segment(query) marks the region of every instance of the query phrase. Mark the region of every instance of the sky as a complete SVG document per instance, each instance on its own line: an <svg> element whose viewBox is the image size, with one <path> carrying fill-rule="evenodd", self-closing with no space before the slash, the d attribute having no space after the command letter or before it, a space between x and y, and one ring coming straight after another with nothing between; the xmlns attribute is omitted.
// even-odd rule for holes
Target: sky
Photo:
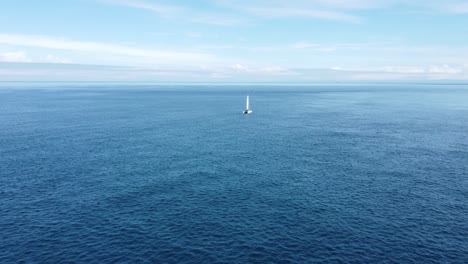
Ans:
<svg viewBox="0 0 468 264"><path fill-rule="evenodd" d="M20 0L1 0L0 5L0 81L143 81L166 82L300 82L381 81L445 81L468 80L468 0L218 0L46 0L42 1Z"/></svg>

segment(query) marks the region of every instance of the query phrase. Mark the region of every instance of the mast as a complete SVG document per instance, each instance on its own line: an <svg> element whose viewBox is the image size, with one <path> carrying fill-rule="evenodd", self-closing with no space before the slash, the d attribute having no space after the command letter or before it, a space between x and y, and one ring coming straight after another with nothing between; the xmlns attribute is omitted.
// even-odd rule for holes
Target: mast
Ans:
<svg viewBox="0 0 468 264"><path fill-rule="evenodd" d="M246 110L250 110L249 100L249 96L247 96L246 103Z"/></svg>

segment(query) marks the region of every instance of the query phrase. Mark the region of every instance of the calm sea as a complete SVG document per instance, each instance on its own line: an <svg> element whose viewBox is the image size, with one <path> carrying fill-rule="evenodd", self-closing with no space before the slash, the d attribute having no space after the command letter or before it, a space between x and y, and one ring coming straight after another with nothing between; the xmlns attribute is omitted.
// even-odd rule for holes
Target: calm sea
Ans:
<svg viewBox="0 0 468 264"><path fill-rule="evenodd" d="M203 86L101 85L77 86L4 87L0 88L0 263L55 263L71 262L90 263L310 263L315 262L468 263L468 86L452 85L250 86ZM243 115L246 94L250 95L253 114Z"/></svg>

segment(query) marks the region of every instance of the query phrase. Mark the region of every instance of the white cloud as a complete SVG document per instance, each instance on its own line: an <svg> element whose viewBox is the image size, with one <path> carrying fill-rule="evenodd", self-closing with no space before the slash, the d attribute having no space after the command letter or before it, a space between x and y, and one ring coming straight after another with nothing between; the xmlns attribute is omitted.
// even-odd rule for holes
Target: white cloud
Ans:
<svg viewBox="0 0 468 264"><path fill-rule="evenodd" d="M468 3L464 0L450 0L446 1L430 0L415 0L411 1L403 0L296 0L292 1L274 0L239 0L235 1L223 0L211 0L215 3L226 8L257 16L271 18L298 18L296 17L319 19L358 23L364 21L358 11L365 10L395 8L399 8L400 12L434 12L438 13L443 12L464 14L468 13Z"/></svg>
<svg viewBox="0 0 468 264"><path fill-rule="evenodd" d="M226 68L216 69L212 69L212 71L222 71L224 75L227 75L235 73L247 74L253 76L269 76L267 75L273 76L290 75L294 75L296 74L288 69L288 68L275 65L259 66L246 65L237 63Z"/></svg>
<svg viewBox="0 0 468 264"><path fill-rule="evenodd" d="M464 14L468 14L468 3L466 2L461 2L454 4L448 7L447 9L452 12L455 13Z"/></svg>
<svg viewBox="0 0 468 264"><path fill-rule="evenodd" d="M272 74L286 74L291 72L287 69L288 68L277 66L263 66L265 67L261 67L257 70L260 72Z"/></svg>
<svg viewBox="0 0 468 264"><path fill-rule="evenodd" d="M31 56L26 53L27 52L21 51L12 51L14 52L10 52L0 53L0 62L7 62L28 63L71 63L71 61L65 58L60 57L50 54L45 55L47 56Z"/></svg>
<svg viewBox="0 0 468 264"><path fill-rule="evenodd" d="M230 67L230 68L235 71L240 72L249 72L251 71L250 67L249 67L245 65L239 64L235 64Z"/></svg>
<svg viewBox="0 0 468 264"><path fill-rule="evenodd" d="M215 45L201 45L195 46L196 49L211 50L222 50L231 49L234 47L231 45L219 45L213 44Z"/></svg>
<svg viewBox="0 0 468 264"><path fill-rule="evenodd" d="M49 54L48 55L47 54L43 60L43 62L50 63L60 63L64 64L67 63L71 63L71 60L64 58L63 58Z"/></svg>
<svg viewBox="0 0 468 264"><path fill-rule="evenodd" d="M163 18L177 19L179 21L198 23L221 26L227 26L242 25L256 23L259 18L275 19L298 18L303 18L329 20L356 23L364 21L358 12L362 10L380 9L398 7L404 7L405 12L419 12L423 11L457 13L463 14L468 13L468 3L463 0L435 1L437 0L416 0L412 1L400 0L296 0L292 1L274 0L239 0L235 1L225 0L211 0L210 2L216 7L215 12L203 12L199 9L183 3L184 2L172 1L180 4L163 4L142 0L98 0L106 3L150 11Z"/></svg>
<svg viewBox="0 0 468 264"><path fill-rule="evenodd" d="M311 43L307 42L296 42L298 43L294 43L290 45L292 47L290 48L297 49L305 49L319 46L316 44Z"/></svg>
<svg viewBox="0 0 468 264"><path fill-rule="evenodd" d="M336 47L334 46L329 46L331 45L326 46L313 43L305 42L298 42L291 44L289 47L293 49L300 50L310 50L324 52L331 52L336 50Z"/></svg>
<svg viewBox="0 0 468 264"><path fill-rule="evenodd" d="M198 32L188 32L184 35L186 35L186 37L191 38L196 38L194 39L202 38L203 36L203 34Z"/></svg>
<svg viewBox="0 0 468 264"><path fill-rule="evenodd" d="M112 4L130 7L134 8L147 10L153 12L154 12L164 17L170 17L175 15L181 11L181 7L174 6L170 5L164 5L152 3L136 0L101 0L102 2L106 2Z"/></svg>
<svg viewBox="0 0 468 264"><path fill-rule="evenodd" d="M252 46L248 47L241 47L250 51L257 52L267 52L265 53L271 52L275 52L282 49L282 47L274 46Z"/></svg>
<svg viewBox="0 0 468 264"><path fill-rule="evenodd" d="M391 4L396 2L398 1L390 0L309 0L306 2L313 4L326 6L334 8L345 9L372 9L390 5Z"/></svg>
<svg viewBox="0 0 468 264"><path fill-rule="evenodd" d="M442 65L416 66L408 66L404 65L398 66L387 66L371 68L361 68L363 67L352 68L334 67L333 69L337 72L336 76L340 76L339 72L348 74L348 78L355 80L468 80L468 67L461 65L448 65L444 64Z"/></svg>
<svg viewBox="0 0 468 264"><path fill-rule="evenodd" d="M161 17L180 20L197 23L220 26L232 26L247 23L243 18L235 17L229 14L212 13L200 12L200 10L191 8L181 5L165 5L139 0L100 0L104 2L111 4L124 6L132 8L146 10L154 13Z"/></svg>
<svg viewBox="0 0 468 264"><path fill-rule="evenodd" d="M31 62L32 60L28 57L26 53L21 51L13 51L15 52L10 52L0 53L0 62Z"/></svg>
<svg viewBox="0 0 468 264"><path fill-rule="evenodd" d="M430 66L426 71L430 73L441 74L458 74L463 73L464 69L460 67L454 67L447 65L441 65L437 66L437 65L435 66Z"/></svg>
<svg viewBox="0 0 468 264"><path fill-rule="evenodd" d="M373 70L368 69L365 71L374 72L379 72L394 73L413 74L418 74L425 73L426 71L423 67L409 66L387 66L383 67L379 67Z"/></svg>
<svg viewBox="0 0 468 264"><path fill-rule="evenodd" d="M190 22L219 26L232 26L244 24L246 24L249 22L245 19L236 17L229 15L205 14L201 14L195 15L192 14L191 16L187 16Z"/></svg>
<svg viewBox="0 0 468 264"><path fill-rule="evenodd" d="M130 81L134 80L143 81L201 81L205 82L214 81L240 82L247 81L258 81L262 82L281 81L299 82L318 81L362 81L371 80L375 81L402 80L468 80L468 65L455 66L443 65L423 66L419 67L413 66L386 66L378 68L350 68L336 67L332 69L308 68L288 68L275 65L260 66L256 65L248 65L239 63L222 67L190 67L174 68L162 67L158 68L126 67L69 64L65 67L57 64L16 63L4 62L0 64L0 80L70 80L93 81L112 81L125 80Z"/></svg>
<svg viewBox="0 0 468 264"><path fill-rule="evenodd" d="M271 18L296 18L300 17L305 18L329 20L357 23L362 21L360 16L352 13L351 11L366 9L374 9L389 6L401 0L296 0L292 1L274 0L239 0L235 1L221 0L211 0L221 6L240 12L262 17Z"/></svg>
<svg viewBox="0 0 468 264"><path fill-rule="evenodd" d="M14 34L0 34L0 44L3 44L15 46L23 46L57 50L64 50L85 52L99 54L114 54L137 57L141 57L150 60L156 61L160 63L184 62L189 63L207 61L213 61L217 58L209 54L158 50L150 49L143 49L124 46L116 44L85 41L77 41L60 38L45 36Z"/></svg>
<svg viewBox="0 0 468 264"><path fill-rule="evenodd" d="M328 10L324 10L308 8L279 7L271 6L268 5L264 6L236 7L240 10L254 15L259 16L270 18L280 18L297 17L323 19L328 20L332 20L343 21L356 23L362 21L359 17L352 15L346 13Z"/></svg>
<svg viewBox="0 0 468 264"><path fill-rule="evenodd" d="M417 66L392 66L378 67L373 70L368 68L367 71L372 72L382 72L392 73L415 74L432 74L430 75L443 74L456 75L463 72L463 68L459 66L450 66L445 64L443 65Z"/></svg>

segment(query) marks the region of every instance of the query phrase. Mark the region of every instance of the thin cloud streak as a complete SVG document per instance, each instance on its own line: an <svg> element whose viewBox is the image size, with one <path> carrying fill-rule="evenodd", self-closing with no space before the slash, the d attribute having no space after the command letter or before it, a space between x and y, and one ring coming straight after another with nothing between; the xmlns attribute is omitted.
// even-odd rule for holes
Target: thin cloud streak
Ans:
<svg viewBox="0 0 468 264"><path fill-rule="evenodd" d="M109 43L105 43L86 41L77 41L60 38L45 36L14 34L0 34L0 44L41 48L57 50L63 50L87 52L100 53L114 54L138 57L142 57L165 62L188 62L211 61L217 60L213 55L202 53L179 52L173 51L165 51L149 49L143 49L130 47Z"/></svg>
<svg viewBox="0 0 468 264"><path fill-rule="evenodd" d="M270 18L279 18L296 17L311 18L342 21L357 23L361 22L360 18L356 16L340 12L313 9L285 8L277 7L250 7L241 9L245 12Z"/></svg>
<svg viewBox="0 0 468 264"><path fill-rule="evenodd" d="M452 13L463 14L468 14L468 3L464 2L465 3L459 3L452 5L449 9L449 11L454 12Z"/></svg>
<svg viewBox="0 0 468 264"><path fill-rule="evenodd" d="M468 4L461 0L457 0L440 3L440 1L429 0L425 1L417 0L410 2L402 0L298 0L286 3L284 1L272 0L267 1L263 0L237 1L215 0L211 1L213 5L226 9L224 13L214 12L204 13L197 9L191 8L181 5L169 5L158 4L141 0L97 0L105 3L150 11L163 18L181 21L204 24L216 26L230 26L254 24L258 22L258 17L270 19L303 18L346 22L349 23L361 23L365 20L355 11L365 10L380 9L397 6L405 6L409 10L415 9L419 10L423 9L433 12L439 12L463 14L468 13Z"/></svg>
<svg viewBox="0 0 468 264"><path fill-rule="evenodd" d="M232 16L224 15L226 16L221 15L207 14L202 14L194 16L188 20L195 23L197 23L210 25L219 26L228 26L245 25L249 23L250 23L247 19L241 18L237 18Z"/></svg>
<svg viewBox="0 0 468 264"><path fill-rule="evenodd" d="M174 19L196 23L218 26L232 26L236 25L245 24L249 22L243 18L233 16L230 14L206 13L201 12L198 10L187 8L182 6L170 5L165 5L157 4L146 2L139 0L99 0L105 3L116 5L124 6L132 8L145 10L153 12L159 16L165 18L170 19Z"/></svg>
<svg viewBox="0 0 468 264"><path fill-rule="evenodd" d="M164 5L152 3L149 3L137 0L99 0L105 3L130 7L138 9L142 9L150 11L158 14L164 17L168 17L173 16L181 11L181 7L169 5Z"/></svg>
<svg viewBox="0 0 468 264"><path fill-rule="evenodd" d="M461 0L455 0L442 2L434 0L416 0L412 1L400 0L299 0L286 2L278 0L240 0L236 1L218 0L212 0L213 3L236 11L262 17L273 18L286 18L297 17L340 21L347 22L360 23L364 21L362 17L356 13L356 11L365 10L377 10L399 6L404 7L408 10L425 10L436 13L453 13L464 14L468 13L468 2Z"/></svg>
<svg viewBox="0 0 468 264"><path fill-rule="evenodd" d="M26 53L22 51L11 51L13 52L8 52L0 53L0 62L32 62L32 60L28 57Z"/></svg>
<svg viewBox="0 0 468 264"><path fill-rule="evenodd" d="M389 66L374 68L286 68L273 65L261 66L255 66L243 64L226 65L222 67L161 68L124 67L116 66L66 64L60 67L56 64L32 63L0 63L0 80L6 81L23 80L43 80L40 78L48 78L54 80L106 81L172 81L177 80L181 82L191 81L232 82L257 81L261 82L282 81L295 82L371 80L375 81L396 80L468 80L468 65L438 65L409 67L405 66Z"/></svg>

